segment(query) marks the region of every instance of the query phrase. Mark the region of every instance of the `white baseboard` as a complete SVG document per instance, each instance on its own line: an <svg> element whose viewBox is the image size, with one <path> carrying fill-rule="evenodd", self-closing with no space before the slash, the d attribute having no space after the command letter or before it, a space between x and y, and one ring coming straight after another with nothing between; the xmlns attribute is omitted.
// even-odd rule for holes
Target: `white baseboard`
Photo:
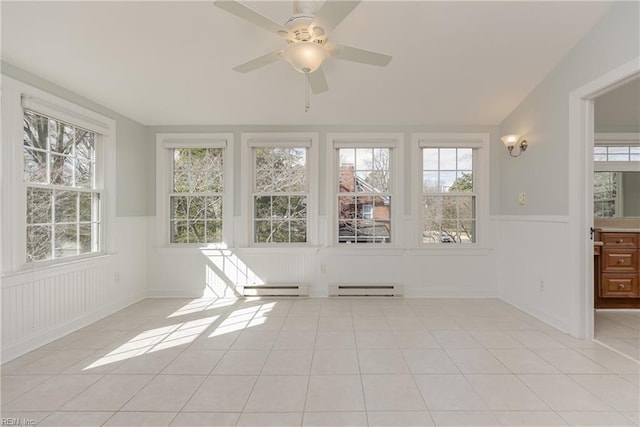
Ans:
<svg viewBox="0 0 640 427"><path fill-rule="evenodd" d="M95 312L86 314L61 324L56 325L41 331L22 340L12 345L2 349L1 359L2 363L5 363L69 334L78 330L127 307L145 298L145 295L139 294L122 300L101 309Z"/></svg>

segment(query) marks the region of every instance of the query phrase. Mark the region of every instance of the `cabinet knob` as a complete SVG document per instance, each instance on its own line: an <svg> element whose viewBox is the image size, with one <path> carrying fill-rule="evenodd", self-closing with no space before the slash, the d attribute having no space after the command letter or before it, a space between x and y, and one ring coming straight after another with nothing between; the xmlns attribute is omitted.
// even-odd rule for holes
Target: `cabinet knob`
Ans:
<svg viewBox="0 0 640 427"><path fill-rule="evenodd" d="M616 243L619 244L624 243L624 239L620 239L616 240Z"/></svg>
<svg viewBox="0 0 640 427"><path fill-rule="evenodd" d="M625 260L622 258L621 258L617 260L617 264L624 264Z"/></svg>
<svg viewBox="0 0 640 427"><path fill-rule="evenodd" d="M625 287L626 286L622 283L621 282L618 286L619 289L624 289Z"/></svg>

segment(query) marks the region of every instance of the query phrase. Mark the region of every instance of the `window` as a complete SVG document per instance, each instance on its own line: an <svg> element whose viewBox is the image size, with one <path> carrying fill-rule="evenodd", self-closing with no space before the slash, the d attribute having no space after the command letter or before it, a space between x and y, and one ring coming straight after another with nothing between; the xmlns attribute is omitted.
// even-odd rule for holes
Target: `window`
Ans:
<svg viewBox="0 0 640 427"><path fill-rule="evenodd" d="M231 243L231 220L233 213L233 186L230 178L233 165L233 135L221 133L199 133L171 134L156 134L157 154L157 204L158 220L157 245L162 246L170 245L177 248L183 246L228 247Z"/></svg>
<svg viewBox="0 0 640 427"><path fill-rule="evenodd" d="M266 247L308 246L317 242L315 227L317 214L315 210L317 195L317 133L242 133L242 147L244 164L248 167L244 189L243 210L247 226L245 241L248 246Z"/></svg>
<svg viewBox="0 0 640 427"><path fill-rule="evenodd" d="M476 197L474 193L473 164L473 148L422 148L423 201L424 222L423 233L423 243L427 244L438 243L471 243L475 242L476 217L475 212Z"/></svg>
<svg viewBox="0 0 640 427"><path fill-rule="evenodd" d="M622 176L622 172L602 171L596 171L594 174L594 216L600 218L612 218L617 216L621 209L619 205L620 199L618 196L620 183L618 179Z"/></svg>
<svg viewBox="0 0 640 427"><path fill-rule="evenodd" d="M374 246L387 246L398 243L397 212L399 206L397 186L398 184L396 163L401 157L398 152L401 145L402 134L335 134L327 136L333 151L334 171L330 188L334 189L333 203L334 212L333 235L332 239L337 245L366 244Z"/></svg>
<svg viewBox="0 0 640 427"><path fill-rule="evenodd" d="M98 186L96 154L99 135L92 131L31 110L25 110L23 118L23 178L26 185L26 262L32 262L63 258L98 252L102 251L101 240L101 190Z"/></svg>
<svg viewBox="0 0 640 427"><path fill-rule="evenodd" d="M489 133L421 133L412 135L414 149L413 164L416 201L418 224L417 243L424 248L458 248L463 246L480 249L488 240L480 235L486 228L488 205L486 194L489 186L489 176L487 166L489 162Z"/></svg>
<svg viewBox="0 0 640 427"><path fill-rule="evenodd" d="M172 190L170 194L170 229L171 243L222 243L224 176L223 162L224 148L172 148Z"/></svg>
<svg viewBox="0 0 640 427"><path fill-rule="evenodd" d="M392 198L390 184L391 148L338 148L339 166L338 225L338 243L391 243L391 208Z"/></svg>
<svg viewBox="0 0 640 427"><path fill-rule="evenodd" d="M640 146L615 146L610 145L606 146L594 146L594 161L599 162L636 162L640 161Z"/></svg>
<svg viewBox="0 0 640 427"><path fill-rule="evenodd" d="M307 243L308 215L308 184L307 147L253 147L254 161L254 191L252 196L254 217L254 243Z"/></svg>

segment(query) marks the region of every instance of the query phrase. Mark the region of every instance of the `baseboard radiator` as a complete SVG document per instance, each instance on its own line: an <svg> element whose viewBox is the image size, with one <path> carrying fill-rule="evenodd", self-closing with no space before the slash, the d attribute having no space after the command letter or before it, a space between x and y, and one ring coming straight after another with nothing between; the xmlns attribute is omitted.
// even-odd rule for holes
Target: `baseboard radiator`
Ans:
<svg viewBox="0 0 640 427"><path fill-rule="evenodd" d="M300 297L309 295L309 284L248 284L246 285L239 286L239 291L241 295L249 297L258 296L298 296Z"/></svg>
<svg viewBox="0 0 640 427"><path fill-rule="evenodd" d="M334 283L329 285L329 296L332 297L403 297L403 284L340 284Z"/></svg>

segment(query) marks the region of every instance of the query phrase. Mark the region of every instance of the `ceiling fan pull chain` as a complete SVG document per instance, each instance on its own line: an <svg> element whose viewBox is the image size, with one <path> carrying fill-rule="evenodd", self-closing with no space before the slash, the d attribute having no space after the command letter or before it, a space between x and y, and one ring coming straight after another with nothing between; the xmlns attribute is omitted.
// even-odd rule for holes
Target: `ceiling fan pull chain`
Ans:
<svg viewBox="0 0 640 427"><path fill-rule="evenodd" d="M306 96L305 101L306 99L305 108L305 112L308 112L310 108L309 97L309 86L310 88L309 79L309 72L307 71L305 72L306 82Z"/></svg>

